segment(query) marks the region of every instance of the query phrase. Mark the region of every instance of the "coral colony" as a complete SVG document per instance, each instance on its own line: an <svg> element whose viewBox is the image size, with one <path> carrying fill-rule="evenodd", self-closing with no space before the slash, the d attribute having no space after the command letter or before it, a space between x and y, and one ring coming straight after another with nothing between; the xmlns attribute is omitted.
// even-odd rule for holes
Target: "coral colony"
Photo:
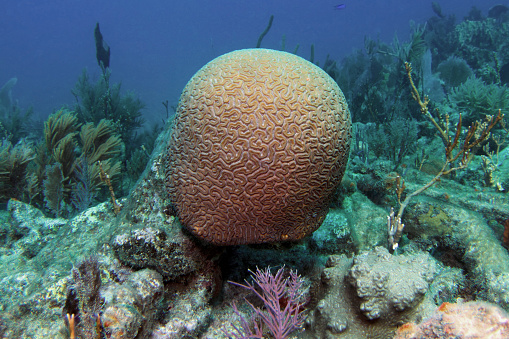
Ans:
<svg viewBox="0 0 509 339"><path fill-rule="evenodd" d="M315 60L314 44L308 60L287 51L283 36L280 50L260 48L277 18L272 16L253 49L233 50L206 63L186 84L177 106L163 100L166 116L165 126L145 126L142 101L110 81L111 51L97 24L94 33L101 76L94 82L84 70L72 92L77 100L51 113L37 129L32 109L21 109L11 94L18 79L10 78L0 90L0 198L4 207L0 212L0 338L160 339L165 338L338 338L509 338L509 132L506 115L509 110L509 8L497 4L485 15L474 7L462 21L443 11L437 2L432 3L433 16L425 24L414 26L410 40L387 43L366 37L364 49L354 51L342 60ZM336 5L334 14L346 14L353 5Z"/></svg>

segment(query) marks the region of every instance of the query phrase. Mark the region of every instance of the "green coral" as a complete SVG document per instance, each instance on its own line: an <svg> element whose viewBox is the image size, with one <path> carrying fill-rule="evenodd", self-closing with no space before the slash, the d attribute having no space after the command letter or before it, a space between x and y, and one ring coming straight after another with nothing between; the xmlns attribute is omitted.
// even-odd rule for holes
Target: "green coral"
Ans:
<svg viewBox="0 0 509 339"><path fill-rule="evenodd" d="M465 60L454 56L450 56L449 58L438 65L437 70L440 75L440 79L444 81L446 86L450 88L459 86L464 83L467 79L473 75L472 70Z"/></svg>
<svg viewBox="0 0 509 339"><path fill-rule="evenodd" d="M12 78L0 88L0 137L8 138L11 142L16 143L22 139L22 138L27 136L31 122L30 119L33 114L32 106L23 112L16 102L16 101L12 99L12 89L17 82L17 78Z"/></svg>
<svg viewBox="0 0 509 339"><path fill-rule="evenodd" d="M43 183L44 187L44 193L46 205L47 208L54 213L56 217L60 217L62 214L62 210L64 206L64 181L65 179L63 175L61 163L55 163L55 164L47 166L46 171L46 178Z"/></svg>
<svg viewBox="0 0 509 339"><path fill-rule="evenodd" d="M121 162L119 161L124 145L119 135L115 131L113 123L109 120L102 119L95 127L93 123L87 123L82 126L79 134L82 147L82 152L81 157L87 160L87 164L88 174L90 178L92 187L95 190L101 183L99 162L101 162L104 171L112 178L118 177L121 171Z"/></svg>
<svg viewBox="0 0 509 339"><path fill-rule="evenodd" d="M481 68L485 64L490 64L494 62L494 58L497 57L504 61L509 60L509 23L505 22L501 23L492 18L487 18L480 21L474 21L466 20L457 25L455 29L455 33L457 38L459 47L457 52L459 56L466 60L471 67L475 69Z"/></svg>
<svg viewBox="0 0 509 339"><path fill-rule="evenodd" d="M84 70L82 75L76 84L72 92L76 98L77 103L75 110L80 122L93 122L97 124L103 119L111 120L114 124L119 133L121 138L126 144L126 155L130 155L134 149L138 146L135 142L136 136L136 130L143 126L144 121L141 111L145 106L133 93L129 92L124 95L121 94L121 84L110 85L110 71L106 70L101 77L96 83L91 83L87 72Z"/></svg>
<svg viewBox="0 0 509 339"><path fill-rule="evenodd" d="M503 114L507 113L509 109L509 91L507 87L494 84L487 84L480 79L472 77L451 91L449 98L451 105L459 112L464 113L463 117L467 123L471 123L476 120L482 119L487 115L495 115L500 108Z"/></svg>
<svg viewBox="0 0 509 339"><path fill-rule="evenodd" d="M13 146L11 142L6 139L3 139L0 145L0 201L4 202L11 198L15 198L19 200L23 199L24 193L25 177L27 173L27 168L31 160L35 159L35 153L32 144L23 139L15 145Z"/></svg>
<svg viewBox="0 0 509 339"><path fill-rule="evenodd" d="M57 162L61 164L64 177L68 179L66 181L67 190L71 189L70 184L70 180L75 163L76 156L75 151L77 145L75 137L78 133L77 131L80 125L76 116L73 112L65 110L60 110L49 116L44 125L44 131L45 143L48 151L52 158L53 162Z"/></svg>
<svg viewBox="0 0 509 339"><path fill-rule="evenodd" d="M68 216L72 211L72 205L79 210L92 204L91 197L95 197L103 185L100 175L99 161L118 189L118 179L121 173L124 145L112 121L103 119L96 124L92 123L80 124L76 113L68 110L60 110L49 116L44 125L44 146L37 147L37 152L34 163L27 175L27 190L30 202L40 207L44 206L58 216ZM109 193L104 189L102 198L106 199ZM61 172L61 178L57 173Z"/></svg>

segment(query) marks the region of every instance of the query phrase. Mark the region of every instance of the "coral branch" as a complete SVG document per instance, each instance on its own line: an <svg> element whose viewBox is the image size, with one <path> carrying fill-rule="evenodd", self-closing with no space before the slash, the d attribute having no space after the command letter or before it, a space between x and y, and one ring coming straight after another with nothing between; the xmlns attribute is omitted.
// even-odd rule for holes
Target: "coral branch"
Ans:
<svg viewBox="0 0 509 339"><path fill-rule="evenodd" d="M460 114L453 140L449 137L449 116L445 115L445 123L442 127L433 117L428 110L429 99L425 96L423 101L420 96L414 83L412 77L412 68L410 63L406 62L405 67L410 84L413 98L419 105L423 114L436 128L444 144L445 156L445 162L442 168L434 178L417 190L407 195L401 203L400 199L404 185L404 180L398 180L396 191L400 206L397 215L393 215L395 210L391 209L391 213L388 217L388 240L391 251L397 249L399 241L401 237L404 225L401 221L402 216L406 207L412 198L430 187L439 180L442 176L458 170L466 168L471 159L470 155L475 153L482 143L489 138L491 130L502 120L504 116L499 109L497 116L487 116L484 122L477 121L469 127L461 146L454 155L455 150L460 144L460 140L462 123L461 114ZM461 159L458 164L454 164L459 159Z"/></svg>
<svg viewBox="0 0 509 339"><path fill-rule="evenodd" d="M271 15L267 26L266 27L259 37L256 46L256 48L260 48L261 44L262 41L265 36L269 31L272 25L274 17L274 15Z"/></svg>
<svg viewBox="0 0 509 339"><path fill-rule="evenodd" d="M253 328L252 330L247 320L241 316L235 304L233 304L234 312L240 316L241 328L233 326L238 333L225 333L236 338L263 338L263 324L275 339L283 339L288 338L291 333L303 325L305 317L301 300L302 295L301 290L303 282L302 278L294 271L290 271L290 278L283 278L284 268L279 269L274 276L268 267L264 270L257 269L252 275L253 280L260 290L260 293L254 285L246 281L246 285L229 281L229 283L242 287L251 291L263 302L265 309L263 310L248 302L254 313Z"/></svg>
<svg viewBox="0 0 509 339"><path fill-rule="evenodd" d="M119 213L121 208L120 204L117 203L114 192L109 175L103 170L102 162L98 160L98 162L100 169L100 176L102 181L108 186L110 193L113 207L115 215L119 215L117 214Z"/></svg>

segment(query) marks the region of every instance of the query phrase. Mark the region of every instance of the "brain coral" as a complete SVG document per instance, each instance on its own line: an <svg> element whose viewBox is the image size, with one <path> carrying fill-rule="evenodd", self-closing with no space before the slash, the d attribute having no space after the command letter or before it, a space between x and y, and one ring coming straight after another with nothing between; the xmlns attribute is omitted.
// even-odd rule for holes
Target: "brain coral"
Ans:
<svg viewBox="0 0 509 339"><path fill-rule="evenodd" d="M194 75L183 90L179 103L173 129L167 149L165 172L167 189L181 221L194 235L213 244L224 245L259 243L300 239L318 228L327 214L328 203L345 170L349 151L351 128L351 118L344 96L335 82L321 69L308 61L289 53L263 49L246 49L225 54L211 61Z"/></svg>

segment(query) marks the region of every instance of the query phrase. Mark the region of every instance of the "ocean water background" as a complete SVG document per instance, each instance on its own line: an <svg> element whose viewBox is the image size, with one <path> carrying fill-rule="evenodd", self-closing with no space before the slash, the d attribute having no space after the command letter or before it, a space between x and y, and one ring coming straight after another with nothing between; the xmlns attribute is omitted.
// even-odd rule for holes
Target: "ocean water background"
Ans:
<svg viewBox="0 0 509 339"><path fill-rule="evenodd" d="M299 44L298 55L309 59L311 43L315 45L315 60L323 64L328 53L333 60L339 60L357 48L363 48L365 36L390 42L396 32L401 42L409 38L411 23L422 24L433 15L431 1L387 0L383 1L363 0L352 1L310 0L249 1L245 0L216 0L212 1L194 0L179 1L157 0L138 1L114 0L26 0L0 2L0 81L2 85L13 76L19 78L12 94L23 110L32 104L37 118L44 119L55 110L65 105L73 106L75 99L70 92L84 68L88 70L92 80L97 80L101 73L95 57L94 28L98 21L105 40L111 48L111 82L122 82L122 89L135 92L146 105L144 113L148 119L157 121L165 115L162 101L167 100L174 106L187 81L200 67L217 56L236 49L255 47L259 35L266 26L271 14L275 16L271 30L262 42L262 47L280 49L283 35L286 35L286 50L291 51ZM474 5L486 15L489 8L501 1L449 0L438 1L445 15L454 14L459 22ZM334 6L345 3L346 9L335 10Z"/></svg>

